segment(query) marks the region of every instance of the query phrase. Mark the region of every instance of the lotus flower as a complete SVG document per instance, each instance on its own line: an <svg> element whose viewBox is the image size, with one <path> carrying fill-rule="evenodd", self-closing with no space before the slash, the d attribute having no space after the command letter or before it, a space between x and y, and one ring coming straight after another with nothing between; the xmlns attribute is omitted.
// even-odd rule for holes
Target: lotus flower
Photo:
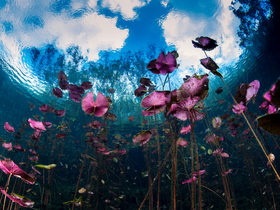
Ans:
<svg viewBox="0 0 280 210"><path fill-rule="evenodd" d="M32 208L34 204L34 202L27 198L14 193L11 193L11 195L8 194L3 187L0 187L1 192L4 194L10 199L14 202L19 204L20 206Z"/></svg>
<svg viewBox="0 0 280 210"><path fill-rule="evenodd" d="M200 97L201 100L205 98L208 94L209 87L209 83L208 74L200 75L200 76L195 74L194 75L185 82L184 82L180 88L176 91L177 99L179 101L185 100L186 98L191 97L197 96Z"/></svg>
<svg viewBox="0 0 280 210"><path fill-rule="evenodd" d="M147 131L142 131L133 137L133 142L134 146L139 142L140 142L140 146L144 146L150 139L152 136L152 132L149 130L145 130Z"/></svg>
<svg viewBox="0 0 280 210"><path fill-rule="evenodd" d="M11 151L13 147L12 148L12 143L8 143L4 142L2 143L2 147L6 148L8 151Z"/></svg>
<svg viewBox="0 0 280 210"><path fill-rule="evenodd" d="M154 115L161 112L165 110L171 99L171 92L169 91L154 91L153 93L147 96L142 100L141 105L142 107L146 108L146 109L142 111L142 115L146 116L153 115Z"/></svg>
<svg viewBox="0 0 280 210"><path fill-rule="evenodd" d="M44 113L50 112L49 111L49 106L46 104L41 106L40 105L39 110Z"/></svg>
<svg viewBox="0 0 280 210"><path fill-rule="evenodd" d="M195 176L191 179L187 180L183 182L182 183L182 184L191 183L193 182L191 181L195 182L196 181L196 177Z"/></svg>
<svg viewBox="0 0 280 210"><path fill-rule="evenodd" d="M192 41L193 46L196 48L201 48L201 49L206 51L210 51L214 49L218 46L216 40L214 40L208 37L206 37L200 36L202 37L197 37L196 40L197 41L199 42Z"/></svg>
<svg viewBox="0 0 280 210"><path fill-rule="evenodd" d="M41 131L42 130L46 130L45 126L44 125L41 121L37 121L30 119L28 121L31 127L34 129Z"/></svg>
<svg viewBox="0 0 280 210"><path fill-rule="evenodd" d="M192 117L191 111L197 103L198 102L202 99L201 98L197 96L193 97L189 97L186 99L176 104L172 104L172 105L168 113L169 114L171 113L173 116L179 119L184 121L188 119L195 121L202 119L205 115L204 113L201 113L195 110L193 115Z"/></svg>
<svg viewBox="0 0 280 210"><path fill-rule="evenodd" d="M12 126L11 127L7 121L6 123L5 121L4 128L7 132L11 133L15 132L14 128Z"/></svg>
<svg viewBox="0 0 280 210"><path fill-rule="evenodd" d="M31 184L34 184L35 182L35 178L30 177L26 172L21 169L11 160L5 159L7 160L0 160L0 167L5 174L10 174L14 175L14 176L22 179Z"/></svg>
<svg viewBox="0 0 280 210"><path fill-rule="evenodd" d="M93 96L93 92L90 92L86 94L82 101L82 108L84 112L89 114L93 114L98 117L100 117L106 113L109 107L109 104L105 96L100 92L98 92L95 103Z"/></svg>
<svg viewBox="0 0 280 210"><path fill-rule="evenodd" d="M58 98L62 98L63 94L61 90L60 89L56 87L56 89L55 87L52 91L55 97L56 96Z"/></svg>

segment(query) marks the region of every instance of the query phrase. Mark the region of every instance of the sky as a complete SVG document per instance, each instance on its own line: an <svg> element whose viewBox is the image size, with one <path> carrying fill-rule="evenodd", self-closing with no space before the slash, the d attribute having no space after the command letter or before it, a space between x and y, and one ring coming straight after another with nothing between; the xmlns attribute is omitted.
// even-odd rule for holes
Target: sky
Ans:
<svg viewBox="0 0 280 210"><path fill-rule="evenodd" d="M19 82L27 82L29 86L37 87L42 84L24 60L23 49L30 47L42 47L49 43L53 44L61 51L65 51L70 45L78 45L82 52L83 56L87 56L88 60L98 61L100 51L116 51L120 52L144 50L150 42L171 50L178 50L179 56L180 70L177 75L181 77L190 73L190 67L198 68L200 59L205 57L202 51L193 47L191 41L200 36L208 36L218 41L219 47L208 54L219 64L230 64L236 62L242 51L239 46L237 31L240 22L229 9L231 0L115 0L59 0L46 0L42 1L34 0L14 0L6 1L0 0L0 54L10 65L14 66L17 71L12 72L13 78Z"/></svg>

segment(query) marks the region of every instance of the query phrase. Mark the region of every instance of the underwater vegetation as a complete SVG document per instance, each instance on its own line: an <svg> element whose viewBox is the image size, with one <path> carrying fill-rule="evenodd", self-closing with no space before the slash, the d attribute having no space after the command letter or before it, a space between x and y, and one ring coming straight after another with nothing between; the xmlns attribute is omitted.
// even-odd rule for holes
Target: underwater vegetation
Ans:
<svg viewBox="0 0 280 210"><path fill-rule="evenodd" d="M176 51L160 53L157 58L149 61L146 68L159 78L161 85L155 85L151 78L142 77L134 94L142 103L132 105L141 107L141 113L135 113L127 118L131 122L140 119L135 116L141 116L141 127L136 131L128 129L126 134L112 132L111 122L117 121L118 113L114 113L113 87L104 92L95 93L91 82L85 81L80 84L71 84L66 74L60 69L57 78L57 86L52 91L53 96L50 102L37 107L33 104L29 105L30 110L40 109L41 115L31 115L29 119L16 123L21 124L20 129L14 129L14 122L5 122L4 127L6 134L0 138L2 147L0 163L0 188L1 192L0 203L2 209L18 209L22 207L40 209L163 209L278 209L280 196L279 164L276 158L279 152L280 118L279 110L280 104L280 79L262 96L258 95L261 85L258 80L240 84L233 96L225 82L217 64L206 52L214 50L218 45L216 41L208 37L201 36L192 41L195 50L201 50L206 57L199 61L208 70L208 74L187 76L180 81L177 89L171 89L170 78L172 74L179 66L177 59L179 55ZM216 113L208 109L205 101L209 96L210 73L219 78L224 86L215 90L216 95L228 92L231 98L229 105L222 98L218 102L222 108ZM69 100L64 110L56 109L56 103L68 94ZM73 116L82 109L83 121L76 125ZM129 158L136 154L139 161Z"/></svg>

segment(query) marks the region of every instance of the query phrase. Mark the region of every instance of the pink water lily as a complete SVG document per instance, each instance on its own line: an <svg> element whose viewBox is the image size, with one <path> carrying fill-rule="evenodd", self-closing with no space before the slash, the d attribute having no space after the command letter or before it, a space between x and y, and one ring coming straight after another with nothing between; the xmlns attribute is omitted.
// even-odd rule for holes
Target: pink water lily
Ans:
<svg viewBox="0 0 280 210"><path fill-rule="evenodd" d="M34 202L27 198L23 196L18 195L14 193L11 193L11 195L8 194L3 187L0 187L0 191L4 194L10 199L14 202L19 204L20 206L32 208L34 204Z"/></svg>
<svg viewBox="0 0 280 210"><path fill-rule="evenodd" d="M208 37L206 37L200 36L202 37L197 37L196 40L198 42L192 41L193 46L196 48L201 48L203 50L210 51L214 49L218 46L216 40L214 40Z"/></svg>
<svg viewBox="0 0 280 210"><path fill-rule="evenodd" d="M153 93L147 96L142 100L141 105L142 107L146 108L143 113L143 111L142 110L142 115L147 116L157 114L165 110L171 99L171 92L169 91L154 91Z"/></svg>
<svg viewBox="0 0 280 210"><path fill-rule="evenodd" d="M182 138L180 137L177 141L177 146L187 147L186 146L188 145L188 142Z"/></svg>
<svg viewBox="0 0 280 210"><path fill-rule="evenodd" d="M85 113L89 114L93 114L98 117L100 117L106 113L109 107L109 105L108 101L104 95L100 92L98 92L96 99L96 101L94 101L93 94L93 92L90 92L86 94L86 95L82 100L82 108Z"/></svg>
<svg viewBox="0 0 280 210"><path fill-rule="evenodd" d="M247 110L247 106L244 105L243 101L242 101L237 105L238 104L234 105L233 106L232 111L235 113L240 115L243 111L244 114ZM240 106L240 110L239 108Z"/></svg>
<svg viewBox="0 0 280 210"><path fill-rule="evenodd" d="M184 121L188 119L191 120L196 121L202 119L205 115L205 113L201 113L193 109L194 107L201 99L201 98L196 96L194 97L189 97L186 99L178 103L172 105L168 113L168 114L172 114L175 117L179 119ZM192 108L193 110L193 115L191 112Z"/></svg>
<svg viewBox="0 0 280 210"><path fill-rule="evenodd" d="M156 63L156 67L161 74L166 75L167 73L171 73L176 69L177 65L176 59L169 51L166 56L163 51L157 59L155 65Z"/></svg>
<svg viewBox="0 0 280 210"><path fill-rule="evenodd" d="M183 134L188 134L186 133L190 132L191 128L191 125L189 125L187 126L182 128L180 133Z"/></svg>
<svg viewBox="0 0 280 210"><path fill-rule="evenodd" d="M150 139L152 136L152 132L149 130L145 130L147 131L142 131L134 136L132 140L133 140L133 144L135 145L139 142L140 142L140 146L144 146Z"/></svg>
<svg viewBox="0 0 280 210"><path fill-rule="evenodd" d="M34 121L36 120L29 119L28 121L30 125L31 128L41 131L42 130L46 130L45 126L44 126L43 122L39 121Z"/></svg>
<svg viewBox="0 0 280 210"><path fill-rule="evenodd" d="M2 143L2 147L6 148L8 151L11 151L13 147L12 148L12 143L8 143L4 142Z"/></svg>
<svg viewBox="0 0 280 210"><path fill-rule="evenodd" d="M249 88L247 89L246 98L246 102L248 103L251 98L256 97L258 91L260 87L260 82L257 80L255 80L249 84Z"/></svg>
<svg viewBox="0 0 280 210"><path fill-rule="evenodd" d="M41 106L40 105L39 110L44 113L50 112L49 111L49 106L46 104Z"/></svg>
<svg viewBox="0 0 280 210"><path fill-rule="evenodd" d="M5 121L4 128L7 132L11 133L15 132L14 128L10 125L8 124L10 123L6 122Z"/></svg>
<svg viewBox="0 0 280 210"><path fill-rule="evenodd" d="M196 97L194 96L200 97L200 100L204 99L208 94L209 87L209 83L208 74L201 75L197 75L195 74L182 84L182 85L176 92L176 96L178 101L181 101L186 99L189 97ZM173 92L172 97L174 94Z"/></svg>
<svg viewBox="0 0 280 210"><path fill-rule="evenodd" d="M221 156L224 158L228 158L230 156L226 153L221 153Z"/></svg>
<svg viewBox="0 0 280 210"><path fill-rule="evenodd" d="M5 159L7 160L0 160L0 169L6 174L10 174L14 175L14 176L22 179L31 184L34 184L35 182L35 178L33 178L26 173L26 172L21 169L11 160Z"/></svg>

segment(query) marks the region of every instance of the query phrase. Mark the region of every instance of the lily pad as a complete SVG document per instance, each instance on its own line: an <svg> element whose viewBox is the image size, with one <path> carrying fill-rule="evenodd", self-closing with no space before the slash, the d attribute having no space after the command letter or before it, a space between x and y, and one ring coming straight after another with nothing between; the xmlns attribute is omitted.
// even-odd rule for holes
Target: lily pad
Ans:
<svg viewBox="0 0 280 210"><path fill-rule="evenodd" d="M265 130L272 134L280 135L280 114L278 113L273 113L275 114L270 114L262 116L257 118L258 122L258 126L262 127Z"/></svg>

